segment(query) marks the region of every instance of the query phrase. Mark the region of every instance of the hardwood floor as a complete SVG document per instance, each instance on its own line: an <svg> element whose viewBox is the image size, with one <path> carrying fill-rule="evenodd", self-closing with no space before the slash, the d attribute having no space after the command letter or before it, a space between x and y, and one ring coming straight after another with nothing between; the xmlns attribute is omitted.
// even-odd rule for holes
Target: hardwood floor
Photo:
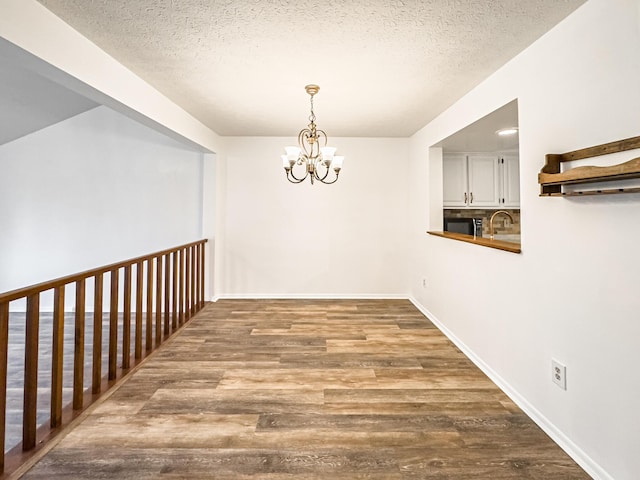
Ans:
<svg viewBox="0 0 640 480"><path fill-rule="evenodd" d="M408 301L396 300L279 301L223 300L207 306L175 339L159 349L144 365L22 478L29 479L294 479L475 479L569 480L590 478Z"/></svg>

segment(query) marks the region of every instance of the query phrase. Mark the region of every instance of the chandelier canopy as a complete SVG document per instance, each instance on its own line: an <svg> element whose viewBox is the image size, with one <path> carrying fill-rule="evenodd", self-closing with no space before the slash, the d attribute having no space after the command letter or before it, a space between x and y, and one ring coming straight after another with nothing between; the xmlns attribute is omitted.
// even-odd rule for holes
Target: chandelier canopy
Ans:
<svg viewBox="0 0 640 480"><path fill-rule="evenodd" d="M334 155L336 148L327 146L327 135L323 130L317 129L315 122L316 118L313 109L313 96L318 93L320 87L314 84L305 86L305 90L310 96L310 108L309 125L298 133L298 146L291 146L285 147L286 155L282 155L283 164L288 180L293 183L302 183L308 176L313 184L315 180L325 184L336 183L345 157ZM329 179L329 174L332 169L334 173ZM298 172L296 176L294 169Z"/></svg>

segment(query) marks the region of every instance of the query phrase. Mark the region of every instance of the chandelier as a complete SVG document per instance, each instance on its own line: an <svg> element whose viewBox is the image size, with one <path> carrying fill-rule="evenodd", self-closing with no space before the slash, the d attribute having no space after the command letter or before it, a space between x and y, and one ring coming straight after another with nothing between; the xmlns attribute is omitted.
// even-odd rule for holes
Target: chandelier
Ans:
<svg viewBox="0 0 640 480"><path fill-rule="evenodd" d="M318 92L320 87L314 84L305 86L305 90L310 96L310 114L308 127L300 131L298 135L298 146L285 147L286 155L282 155L283 164L288 180L293 183L302 183L308 176L313 184L315 180L325 184L331 184L337 181L345 157L334 155L336 148L326 146L327 142L327 135L323 130L317 129L315 122L316 118L313 109L313 97ZM331 169L335 174L328 179ZM293 170L298 170L297 177Z"/></svg>

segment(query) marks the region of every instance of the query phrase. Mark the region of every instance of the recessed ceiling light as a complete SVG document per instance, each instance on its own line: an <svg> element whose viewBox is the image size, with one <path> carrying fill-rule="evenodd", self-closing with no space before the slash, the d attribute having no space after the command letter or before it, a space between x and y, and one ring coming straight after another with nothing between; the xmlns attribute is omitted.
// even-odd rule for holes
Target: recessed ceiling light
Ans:
<svg viewBox="0 0 640 480"><path fill-rule="evenodd" d="M513 135L518 133L518 127L510 127L506 128L500 129L496 131L496 134L502 136L506 136Z"/></svg>

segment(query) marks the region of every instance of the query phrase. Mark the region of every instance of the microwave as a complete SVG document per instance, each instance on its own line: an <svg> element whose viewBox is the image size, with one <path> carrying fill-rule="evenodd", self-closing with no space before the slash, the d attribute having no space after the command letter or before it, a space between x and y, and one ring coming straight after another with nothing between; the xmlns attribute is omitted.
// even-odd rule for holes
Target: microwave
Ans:
<svg viewBox="0 0 640 480"><path fill-rule="evenodd" d="M444 231L458 233L460 233L477 237L482 237L482 218L462 218L444 217L443 219Z"/></svg>

